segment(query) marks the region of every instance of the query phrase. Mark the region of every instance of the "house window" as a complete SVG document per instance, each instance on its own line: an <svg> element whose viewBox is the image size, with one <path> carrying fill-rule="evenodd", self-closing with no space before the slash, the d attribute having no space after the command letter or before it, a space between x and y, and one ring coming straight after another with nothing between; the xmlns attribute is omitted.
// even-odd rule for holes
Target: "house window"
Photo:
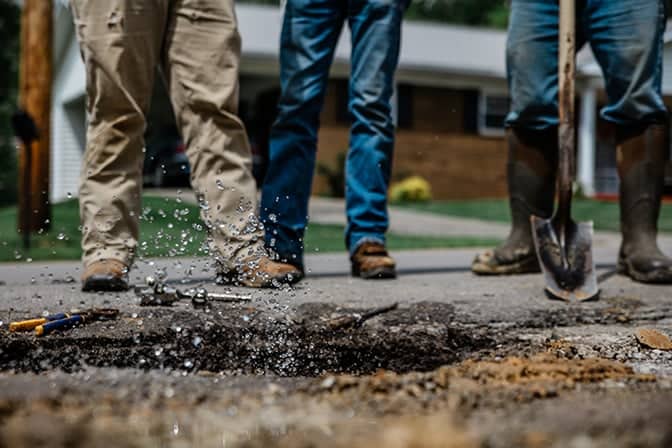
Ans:
<svg viewBox="0 0 672 448"><path fill-rule="evenodd" d="M504 134L504 128L505 120L509 110L510 105L510 101L509 97L501 93L497 93L481 92L479 100L479 107L478 122L479 134L486 136L500 136Z"/></svg>

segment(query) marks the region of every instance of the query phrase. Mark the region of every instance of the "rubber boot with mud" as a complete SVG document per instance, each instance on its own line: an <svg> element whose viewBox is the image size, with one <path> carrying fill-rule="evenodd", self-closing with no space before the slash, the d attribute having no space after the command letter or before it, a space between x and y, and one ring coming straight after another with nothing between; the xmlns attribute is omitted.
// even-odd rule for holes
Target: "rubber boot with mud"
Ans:
<svg viewBox="0 0 672 448"><path fill-rule="evenodd" d="M620 187L620 196L622 243L619 253L618 268L620 272L638 282L672 284L672 259L663 254L657 244L657 224L659 216L664 182L664 168L667 161L667 128L661 124L637 127L621 127L617 129L617 149L618 169L621 182Z"/></svg>
<svg viewBox="0 0 672 448"><path fill-rule="evenodd" d="M113 259L106 259L93 262L85 266L84 272L82 276L82 291L87 292L104 292L123 291L128 290L129 286L128 275L128 268L123 262Z"/></svg>
<svg viewBox="0 0 672 448"><path fill-rule="evenodd" d="M219 269L217 273L216 283L222 285L228 285L241 286L253 288L279 288L285 285L291 285L296 283L304 277L303 271L290 264L273 261L267 255L246 261L239 266L231 270L223 270Z"/></svg>
<svg viewBox="0 0 672 448"><path fill-rule="evenodd" d="M510 275L541 272L537 258L533 240L530 219L531 214L547 219L552 215L554 202L558 146L557 127L552 127L544 130L508 129L507 136L509 151L509 158L507 166L507 174L512 227L507 240L497 248L477 255L472 264L472 272L479 275Z"/></svg>

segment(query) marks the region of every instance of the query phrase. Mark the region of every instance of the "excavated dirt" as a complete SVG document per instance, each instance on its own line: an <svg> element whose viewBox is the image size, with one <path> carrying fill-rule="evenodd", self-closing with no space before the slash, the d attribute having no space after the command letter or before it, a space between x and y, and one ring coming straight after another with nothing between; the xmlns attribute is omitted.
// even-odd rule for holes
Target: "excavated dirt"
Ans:
<svg viewBox="0 0 672 448"><path fill-rule="evenodd" d="M381 370L372 375L325 375L317 378L221 375L207 372L195 374L89 369L73 374L58 372L34 376L4 374L0 379L4 389L0 401L0 446L108 446L131 447L167 446L300 447L424 447L573 446L578 436L586 438L581 446L668 446L672 439L672 385L669 380L637 372L620 362L597 358L576 359L566 355L574 351L568 341L552 341L546 351L532 356L466 361L425 372L397 373ZM586 418L602 405L622 408L614 422ZM646 400L646 419L641 418L642 406L623 405ZM613 435L622 434L615 443ZM567 414L556 415L560 408Z"/></svg>

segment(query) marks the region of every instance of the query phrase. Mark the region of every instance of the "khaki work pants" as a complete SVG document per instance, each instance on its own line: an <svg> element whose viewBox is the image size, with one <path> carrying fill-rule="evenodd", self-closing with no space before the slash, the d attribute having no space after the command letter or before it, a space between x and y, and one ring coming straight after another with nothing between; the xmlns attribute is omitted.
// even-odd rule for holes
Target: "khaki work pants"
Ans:
<svg viewBox="0 0 672 448"><path fill-rule="evenodd" d="M251 155L244 127L237 115L239 62L241 44L232 0L71 0L77 34L86 68L88 125L87 142L80 189L83 259L85 265L100 259L117 259L130 266L136 250L139 233L139 225L145 121L149 107L156 65L159 65L165 78L192 170L192 184L201 204L201 216L209 230L211 246L226 269L263 252L263 231L256 215L257 208L255 183L251 173Z"/></svg>

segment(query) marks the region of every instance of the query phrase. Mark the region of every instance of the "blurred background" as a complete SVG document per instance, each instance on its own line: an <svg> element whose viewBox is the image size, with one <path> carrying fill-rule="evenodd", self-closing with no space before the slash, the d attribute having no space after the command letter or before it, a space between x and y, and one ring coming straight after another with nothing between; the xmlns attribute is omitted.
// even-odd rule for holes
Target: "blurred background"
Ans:
<svg viewBox="0 0 672 448"><path fill-rule="evenodd" d="M503 0L413 0L407 13L393 103L397 132L391 201L402 212L496 223L504 229L509 218L506 197L506 149L503 124L509 105L505 66L505 55L508 3ZM56 0L50 5L51 29L32 45L48 47L52 58L47 127L38 162L43 166L30 171L40 179L41 203L29 206L36 216L31 229L39 234L30 252L19 247L17 235L20 159L9 118L19 105L22 1L0 0L0 118L0 261L28 258L73 258L78 256L78 222L76 201L82 157L85 146L85 74L67 1ZM273 122L279 92L278 45L282 14L278 1L237 1L237 11L243 42L241 73L240 115L246 125L253 151L255 179L261 184L266 170L269 130ZM606 100L601 73L588 47L578 54L577 85L578 136L577 217L595 219L598 230L618 231L618 210L614 202L618 189L613 137L598 113ZM317 198L311 216L330 215L312 220L309 242L318 250L342 250L342 223L334 218L342 209L344 158L348 145L347 91L349 71L349 32L345 28L338 46L322 116L314 194ZM185 207L190 207L189 166L163 83L156 82L148 122L143 175L147 198L142 232L175 231L198 223L195 208L182 224L166 229L162 219L169 219ZM489 245L504 237L505 230L473 232L468 229L470 221L453 221L452 234L404 230L391 241L413 239L391 247L444 247ZM672 31L665 35L665 66L663 88L667 104L672 106ZM174 253L173 240L164 246L153 241L146 247L148 255L191 254L200 243L191 241L186 252ZM669 207L664 207L661 229L672 232ZM672 195L672 171L668 165L667 192ZM33 57L27 71L44 62Z"/></svg>

